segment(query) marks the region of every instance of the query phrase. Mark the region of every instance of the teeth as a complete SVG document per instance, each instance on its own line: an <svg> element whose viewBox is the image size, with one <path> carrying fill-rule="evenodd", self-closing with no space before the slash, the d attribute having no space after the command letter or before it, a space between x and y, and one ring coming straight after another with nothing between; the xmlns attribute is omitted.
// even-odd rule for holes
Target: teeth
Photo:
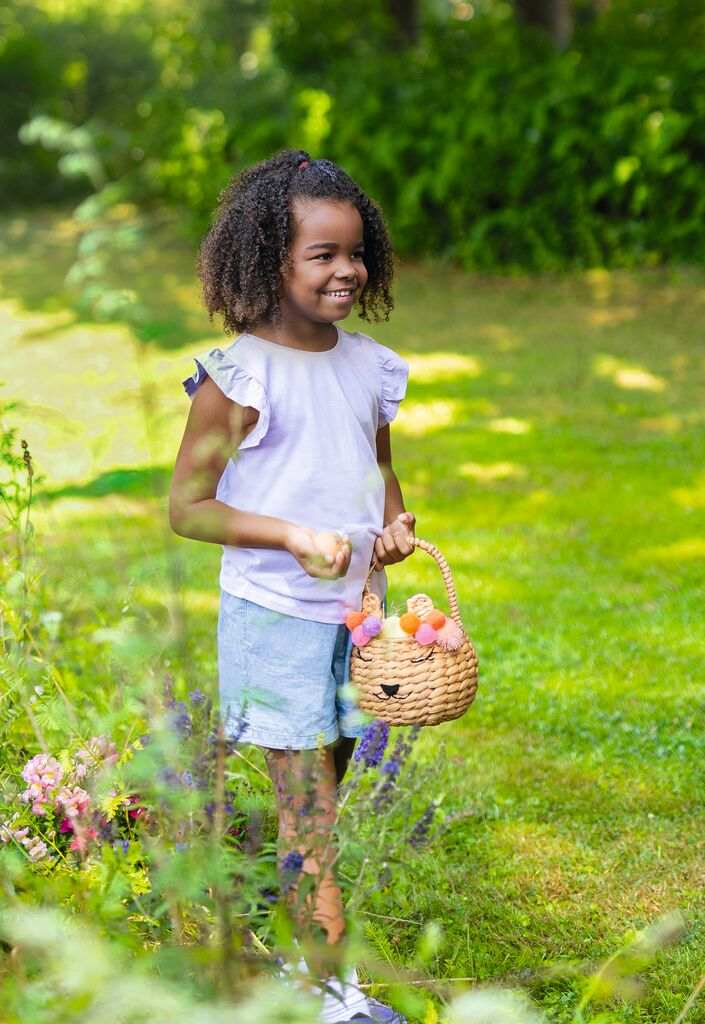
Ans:
<svg viewBox="0 0 705 1024"><path fill-rule="evenodd" d="M352 294L352 290L343 290L339 291L334 291L327 293L339 297L347 296Z"/></svg>

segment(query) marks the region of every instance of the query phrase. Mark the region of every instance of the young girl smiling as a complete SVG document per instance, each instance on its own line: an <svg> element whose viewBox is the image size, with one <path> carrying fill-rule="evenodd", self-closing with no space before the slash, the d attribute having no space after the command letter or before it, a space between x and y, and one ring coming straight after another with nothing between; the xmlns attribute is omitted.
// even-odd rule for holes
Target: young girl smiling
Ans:
<svg viewBox="0 0 705 1024"><path fill-rule="evenodd" d="M405 510L401 489L392 467L390 425L406 392L408 365L396 353L364 334L335 326L357 306L361 319L387 319L391 308L392 250L380 209L336 164L288 149L236 176L221 196L214 222L201 247L198 266L208 315L221 314L226 334L240 333L233 343L198 356L194 375L183 382L192 403L175 466L170 495L170 526L182 536L223 545L217 638L221 713L230 739L262 746L278 802L280 862L319 879L310 903L312 916L334 948L345 936L343 905L333 866L337 790L364 722L348 686L351 642L344 616L360 606L363 587L372 569L372 589L383 599L386 589L385 565L403 560L413 551L415 517ZM330 973L321 1011L321 1021L402 1021L392 1009L361 995L354 966L342 981Z"/></svg>

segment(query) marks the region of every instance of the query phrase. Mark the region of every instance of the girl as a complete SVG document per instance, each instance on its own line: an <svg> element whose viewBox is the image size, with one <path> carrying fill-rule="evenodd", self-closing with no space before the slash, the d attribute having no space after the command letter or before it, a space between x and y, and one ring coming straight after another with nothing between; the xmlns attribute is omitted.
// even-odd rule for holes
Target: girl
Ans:
<svg viewBox="0 0 705 1024"><path fill-rule="evenodd" d="M406 392L408 365L396 353L365 335L335 326L356 306L362 319L388 319L391 308L392 251L383 218L376 204L334 163L288 149L238 175L222 193L212 227L201 245L198 266L208 315L222 314L225 333L242 332L226 349L215 348L196 359L196 372L182 383L192 402L170 487L170 526L181 536L223 545L217 637L221 711L230 740L262 746L279 806L279 852L290 883L292 867L318 879L308 908L333 952L345 935L342 900L331 863L337 790L364 722L348 686L351 636L343 621L348 611L359 609L365 579L382 599L386 590L385 565L403 560L413 551L415 517L405 510L401 490L391 463L390 425ZM395 1011L361 995L354 966L341 981L331 970L334 957L325 961L326 986L321 1021L402 1021Z"/></svg>

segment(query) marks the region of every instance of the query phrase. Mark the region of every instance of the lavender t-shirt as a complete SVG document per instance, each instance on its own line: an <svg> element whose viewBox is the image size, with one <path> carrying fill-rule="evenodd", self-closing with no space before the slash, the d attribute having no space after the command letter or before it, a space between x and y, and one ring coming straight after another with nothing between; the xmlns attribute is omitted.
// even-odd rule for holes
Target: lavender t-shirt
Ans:
<svg viewBox="0 0 705 1024"><path fill-rule="evenodd" d="M217 487L216 499L238 509L276 517L317 530L343 530L352 541L352 555L347 575L334 581L310 577L290 553L282 549L223 546L219 586L229 593L286 614L322 622L342 623L348 610L358 609L372 558L375 538L382 532L386 486L377 461L376 434L379 427L392 421L406 392L409 366L399 355L366 335L337 328L337 345L321 353L289 348L247 333L240 336L225 349L215 348L196 358L196 372L182 384L191 398L204 378L209 375L225 395L241 405L258 409L259 419L227 463ZM386 577L383 571L372 574L371 588L382 598L386 591Z"/></svg>

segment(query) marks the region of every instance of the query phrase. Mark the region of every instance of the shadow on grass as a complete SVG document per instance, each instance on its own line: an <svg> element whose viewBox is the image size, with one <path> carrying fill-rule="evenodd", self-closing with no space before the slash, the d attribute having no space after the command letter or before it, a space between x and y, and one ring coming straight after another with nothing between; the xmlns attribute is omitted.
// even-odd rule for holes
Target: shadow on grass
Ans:
<svg viewBox="0 0 705 1024"><path fill-rule="evenodd" d="M149 466L140 468L121 468L108 471L99 475L85 484L71 484L58 488L41 490L36 497L37 504L52 502L62 498L72 497L91 498L102 498L109 495L126 495L132 497L161 498L167 494L171 477L171 471L168 467Z"/></svg>

